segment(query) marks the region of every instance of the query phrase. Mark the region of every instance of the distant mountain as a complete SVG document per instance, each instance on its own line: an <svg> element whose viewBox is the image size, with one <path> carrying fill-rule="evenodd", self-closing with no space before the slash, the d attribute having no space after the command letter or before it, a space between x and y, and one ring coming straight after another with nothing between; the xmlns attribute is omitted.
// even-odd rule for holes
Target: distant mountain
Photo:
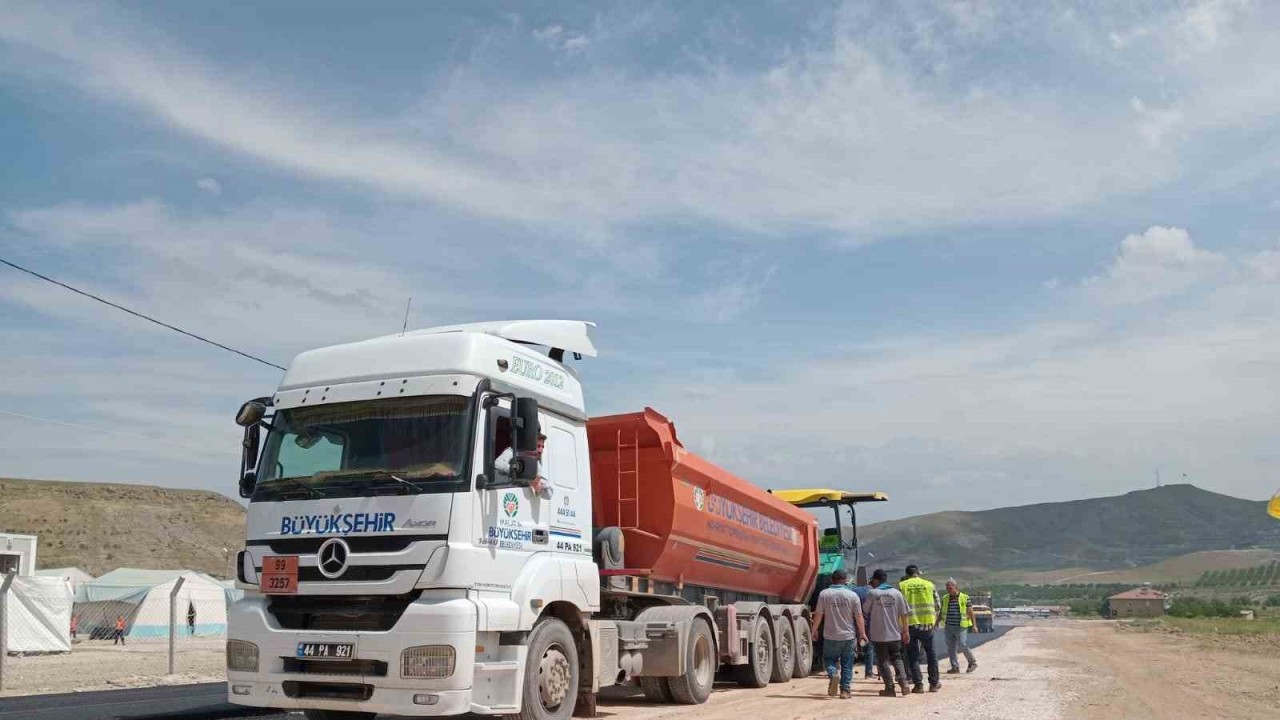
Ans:
<svg viewBox="0 0 1280 720"><path fill-rule="evenodd" d="M121 567L153 569L195 569L223 579L229 576L228 557L244 546L245 510L230 498L211 492L135 485L0 479L0 532L38 535L36 559L40 568L75 566L96 575Z"/></svg>
<svg viewBox="0 0 1280 720"><path fill-rule="evenodd" d="M1257 548L1280 549L1280 523L1266 515L1266 503L1240 499L1182 484L1132 492L1119 496L1014 507L974 512L942 512L868 525L860 530L860 543L876 557L870 563L898 569L911 562L925 569L964 571L1049 570L1061 568L1115 569L1146 565L1191 552Z"/></svg>

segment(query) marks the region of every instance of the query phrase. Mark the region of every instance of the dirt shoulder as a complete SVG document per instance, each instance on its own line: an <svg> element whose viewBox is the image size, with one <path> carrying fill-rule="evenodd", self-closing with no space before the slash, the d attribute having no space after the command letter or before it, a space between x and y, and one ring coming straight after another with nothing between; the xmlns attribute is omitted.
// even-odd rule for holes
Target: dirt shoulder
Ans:
<svg viewBox="0 0 1280 720"><path fill-rule="evenodd" d="M1186 718L1251 719L1274 716L1280 703L1280 657L1254 638L1230 639L1189 635L1129 631L1111 622L1079 622L1052 638L1054 646L1088 671L1082 688L1083 700L1080 716L1096 720Z"/></svg>

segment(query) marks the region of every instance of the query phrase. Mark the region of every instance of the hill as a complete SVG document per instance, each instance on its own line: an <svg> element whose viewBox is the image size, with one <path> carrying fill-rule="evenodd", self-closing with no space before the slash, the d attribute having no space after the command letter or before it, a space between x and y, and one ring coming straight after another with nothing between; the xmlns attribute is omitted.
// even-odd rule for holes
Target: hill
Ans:
<svg viewBox="0 0 1280 720"><path fill-rule="evenodd" d="M229 576L228 548L232 554L244 546L245 511L239 504L225 496L205 491L169 489L138 485L43 481L0 478L0 532L38 535L37 563L40 568L74 566L98 575L119 567L198 570L223 579Z"/></svg>
<svg viewBox="0 0 1280 720"><path fill-rule="evenodd" d="M859 533L863 546L876 555L875 563L896 568L914 562L936 574L942 570L962 572L968 575L1066 569L1079 574L1152 565L1179 556L1213 550L1280 549L1280 524L1265 514L1266 502L1249 501L1207 491L1190 485L1170 485L1161 488L1131 492L1120 496L969 512L942 512L868 525Z"/></svg>

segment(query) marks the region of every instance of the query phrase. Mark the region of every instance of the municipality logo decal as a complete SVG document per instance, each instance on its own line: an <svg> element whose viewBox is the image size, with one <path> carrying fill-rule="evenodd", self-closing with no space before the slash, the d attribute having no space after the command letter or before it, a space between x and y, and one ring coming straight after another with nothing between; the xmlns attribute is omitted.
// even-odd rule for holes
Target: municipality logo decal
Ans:
<svg viewBox="0 0 1280 720"><path fill-rule="evenodd" d="M703 488L695 486L693 490L693 498L695 507L700 511L704 511L706 502L705 497L705 492Z"/></svg>
<svg viewBox="0 0 1280 720"><path fill-rule="evenodd" d="M503 510L508 517L515 517L519 510L519 500L515 493L509 492L504 495L503 502Z"/></svg>

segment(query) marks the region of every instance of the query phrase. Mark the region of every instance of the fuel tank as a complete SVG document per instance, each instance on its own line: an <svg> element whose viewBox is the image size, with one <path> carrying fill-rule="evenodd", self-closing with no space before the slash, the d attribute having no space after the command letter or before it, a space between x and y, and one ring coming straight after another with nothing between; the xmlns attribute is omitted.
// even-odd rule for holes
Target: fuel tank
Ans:
<svg viewBox="0 0 1280 720"><path fill-rule="evenodd" d="M587 426L593 486L593 523L595 527L618 526L624 534L626 571L682 586L693 585L738 592L775 601L806 602L818 569L816 518L683 448L672 422L649 407L645 411L590 419Z"/></svg>

